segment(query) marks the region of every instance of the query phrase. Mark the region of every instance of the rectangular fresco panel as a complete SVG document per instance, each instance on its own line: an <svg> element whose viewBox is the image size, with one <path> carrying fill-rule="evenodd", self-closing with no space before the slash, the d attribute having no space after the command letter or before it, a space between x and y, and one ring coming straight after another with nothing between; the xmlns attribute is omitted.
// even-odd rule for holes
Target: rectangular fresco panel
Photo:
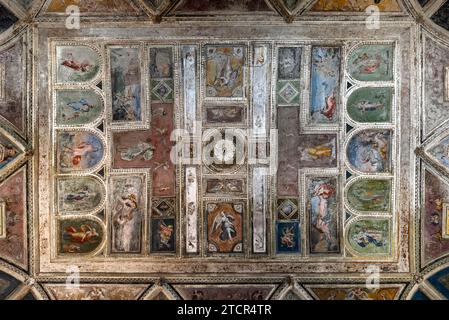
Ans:
<svg viewBox="0 0 449 320"><path fill-rule="evenodd" d="M278 159L277 182L277 191L279 196L294 196L299 194L298 179L298 162L299 156L298 151L298 147L300 143L299 132L299 111L297 107L283 107L278 109L278 128L279 132L278 141Z"/></svg>
<svg viewBox="0 0 449 320"><path fill-rule="evenodd" d="M150 233L151 237L150 252L155 253L174 253L176 250L176 213L177 211L176 198L162 198L156 199L152 198L152 207L151 218Z"/></svg>
<svg viewBox="0 0 449 320"><path fill-rule="evenodd" d="M162 79L173 78L173 52L172 48L168 47L163 47L159 48L150 48L149 59L150 77L153 79Z"/></svg>
<svg viewBox="0 0 449 320"><path fill-rule="evenodd" d="M86 1L78 0L54 0L49 3L47 8L47 12L52 13L65 13L68 6L74 5L78 6L80 11L84 14L88 13L103 14L110 13L108 14L121 15L126 14L128 15L133 14L137 14L136 9L127 2L129 1L105 0Z"/></svg>
<svg viewBox="0 0 449 320"><path fill-rule="evenodd" d="M148 130L137 130L135 131L122 131L112 132L112 155L113 167L118 169L135 168L149 168L151 165L156 147L152 141L151 134Z"/></svg>
<svg viewBox="0 0 449 320"><path fill-rule="evenodd" d="M2 67L0 77L0 89L1 93L0 104L0 116L7 120L20 130L24 129L25 94L26 90L24 90L25 76L23 62L23 56L25 47L20 38L20 40L15 43L7 50L0 52L0 64Z"/></svg>
<svg viewBox="0 0 449 320"><path fill-rule="evenodd" d="M152 219L151 230L151 252L156 253L170 253L175 252L175 235L176 227L174 218L167 218L163 219Z"/></svg>
<svg viewBox="0 0 449 320"><path fill-rule="evenodd" d="M300 78L301 64L301 59L302 49L299 47L282 47L278 49L278 80L292 80Z"/></svg>
<svg viewBox="0 0 449 320"><path fill-rule="evenodd" d="M182 54L182 68L183 86L184 116L184 129L190 132L194 131L195 126L197 106L196 79L197 57L197 46L184 46L181 48Z"/></svg>
<svg viewBox="0 0 449 320"><path fill-rule="evenodd" d="M152 109L151 134L151 144L155 147L151 161L151 167L153 175L152 186L154 196L162 197L165 196L174 196L175 191L176 169L175 164L171 161L170 154L172 145L170 139L170 137L174 128L174 108L173 104L166 103L162 104L156 103L152 103Z"/></svg>
<svg viewBox="0 0 449 320"><path fill-rule="evenodd" d="M253 253L265 253L267 249L266 246L266 232L267 224L266 226L267 210L267 199L268 195L267 190L267 168L253 168L252 203L252 218L253 240Z"/></svg>
<svg viewBox="0 0 449 320"><path fill-rule="evenodd" d="M267 45L255 45L253 49L254 50L253 57L252 93L253 111L253 124L252 126L254 134L263 134L266 132L267 112L269 87L269 76L268 76L271 64L270 63L271 56L269 51L270 47Z"/></svg>
<svg viewBox="0 0 449 320"><path fill-rule="evenodd" d="M198 190L197 171L195 167L187 167L185 175L186 175L186 192L185 198L186 204L186 218L185 216L186 224L186 253L198 253Z"/></svg>
<svg viewBox="0 0 449 320"><path fill-rule="evenodd" d="M142 227L146 212L146 191L145 180L143 176L133 175L128 176L117 176L111 177L111 192L109 202L111 205L111 228L112 230L111 253L141 253L142 231Z"/></svg>
<svg viewBox="0 0 449 320"><path fill-rule="evenodd" d="M310 249L310 253L315 254L340 253L339 221L338 189L337 177L315 177L307 179L307 208L309 215L309 233L310 237L309 241Z"/></svg>
<svg viewBox="0 0 449 320"><path fill-rule="evenodd" d="M115 122L140 122L143 118L142 88L141 81L141 65L140 48L128 47L121 48L110 48L110 57L112 101L112 120Z"/></svg>
<svg viewBox="0 0 449 320"><path fill-rule="evenodd" d="M206 206L206 219L207 241L207 251L210 253L236 253L243 252L243 216L245 208L244 202L232 203L222 203L208 203Z"/></svg>
<svg viewBox="0 0 449 320"><path fill-rule="evenodd" d="M245 90L245 57L245 48L242 46L228 46L208 45L205 47L206 71L206 97L211 98L244 98Z"/></svg>
<svg viewBox="0 0 449 320"><path fill-rule="evenodd" d="M205 112L205 125L223 126L223 124L230 125L244 125L245 119L245 106L207 106Z"/></svg>
<svg viewBox="0 0 449 320"><path fill-rule="evenodd" d="M174 97L173 64L173 49L169 47L164 48L150 48L149 57L150 80L151 100L152 103L157 102L173 102Z"/></svg>
<svg viewBox="0 0 449 320"><path fill-rule="evenodd" d="M310 115L310 122L317 124L336 123L338 120L338 107L340 100L340 75L341 53L341 49L337 47L312 47L312 54L311 88Z"/></svg>
<svg viewBox="0 0 449 320"><path fill-rule="evenodd" d="M28 241L27 230L27 191L26 180L27 172L24 167L5 180L0 185L0 255L6 260L12 262L17 265L26 270L28 267L28 258L27 245Z"/></svg>
<svg viewBox="0 0 449 320"><path fill-rule="evenodd" d="M298 148L299 156L299 164L301 167L314 168L329 168L337 166L337 135L329 134L315 134L313 135L301 135L299 139L299 144Z"/></svg>
<svg viewBox="0 0 449 320"><path fill-rule="evenodd" d="M299 223L294 221L287 222L276 222L276 251L278 254L287 253L299 253L301 250L301 237Z"/></svg>
<svg viewBox="0 0 449 320"><path fill-rule="evenodd" d="M205 189L206 193L211 194L240 194L245 192L245 183L244 179L223 179L212 178L208 179L205 179Z"/></svg>

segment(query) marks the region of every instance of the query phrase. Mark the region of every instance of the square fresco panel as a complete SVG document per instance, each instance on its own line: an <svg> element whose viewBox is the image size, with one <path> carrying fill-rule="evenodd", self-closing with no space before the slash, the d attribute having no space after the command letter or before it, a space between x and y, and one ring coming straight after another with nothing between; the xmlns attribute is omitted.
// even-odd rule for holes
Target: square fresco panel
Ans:
<svg viewBox="0 0 449 320"><path fill-rule="evenodd" d="M350 74L355 80L362 81L393 81L393 69L394 47L393 45L385 44L376 45L363 45L355 49L350 55L348 59L348 69Z"/></svg>
<svg viewBox="0 0 449 320"><path fill-rule="evenodd" d="M221 46L209 45L205 47L206 71L206 97L211 98L244 98L245 90L246 66L245 47L241 46Z"/></svg>
<svg viewBox="0 0 449 320"><path fill-rule="evenodd" d="M391 241L390 220L386 219L364 218L350 224L347 228L347 239L351 249L357 254L355 255L364 256L387 255L390 253L391 245Z"/></svg>
<svg viewBox="0 0 449 320"><path fill-rule="evenodd" d="M276 212L278 221L279 220L296 220L299 218L299 214L298 201L297 199L281 198L277 200L277 205Z"/></svg>
<svg viewBox="0 0 449 320"><path fill-rule="evenodd" d="M71 125L71 126L88 124L96 121L103 114L104 108L104 104L103 99L99 93L92 90L59 90L56 94L56 121L58 125Z"/></svg>
<svg viewBox="0 0 449 320"><path fill-rule="evenodd" d="M59 253L64 254L87 254L95 252L99 247L103 241L104 235L104 228L96 219L83 217L76 219L64 219L59 221Z"/></svg>
<svg viewBox="0 0 449 320"><path fill-rule="evenodd" d="M391 196L392 186L390 180L370 179L364 179L362 180L358 180L348 187L346 196L349 205L354 209L363 212L389 212L391 208Z"/></svg>
<svg viewBox="0 0 449 320"><path fill-rule="evenodd" d="M327 134L318 134L314 135L300 135L298 150L299 154L299 164L301 167L314 168L329 168L336 167L338 162L337 153L337 135Z"/></svg>
<svg viewBox="0 0 449 320"><path fill-rule="evenodd" d="M392 88L362 88L354 91L347 100L347 112L353 121L365 123L377 123L390 122L392 117L392 108L394 89Z"/></svg>
<svg viewBox="0 0 449 320"><path fill-rule="evenodd" d="M100 180L92 177L78 177L76 178L60 178L57 185L58 195L58 206L61 214L87 213L91 212L101 204L105 196L105 188Z"/></svg>
<svg viewBox="0 0 449 320"><path fill-rule="evenodd" d="M349 142L347 149L347 157L350 164L356 170L366 173L383 173L390 172L392 168L392 143L391 145L392 133L390 130L365 130L354 135Z"/></svg>
<svg viewBox="0 0 449 320"><path fill-rule="evenodd" d="M151 132L147 130L141 130L137 131L118 131L112 133L112 151L113 167L125 169L128 168L147 168L151 167L152 161L156 147L151 138Z"/></svg>
<svg viewBox="0 0 449 320"><path fill-rule="evenodd" d="M277 86L277 102L278 106L284 105L291 106L299 106L300 102L301 95L300 88L300 80L279 80Z"/></svg>
<svg viewBox="0 0 449 320"><path fill-rule="evenodd" d="M105 154L104 146L102 141L96 133L85 131L66 131L62 132L59 132L56 138L57 150L57 160L58 170L62 173L85 171L94 170L100 163L102 161Z"/></svg>
<svg viewBox="0 0 449 320"><path fill-rule="evenodd" d="M57 62L56 72L57 82L64 83L76 83L92 81L99 73L101 69L101 60L97 51L87 46L76 45L72 46L56 46L56 64Z"/></svg>

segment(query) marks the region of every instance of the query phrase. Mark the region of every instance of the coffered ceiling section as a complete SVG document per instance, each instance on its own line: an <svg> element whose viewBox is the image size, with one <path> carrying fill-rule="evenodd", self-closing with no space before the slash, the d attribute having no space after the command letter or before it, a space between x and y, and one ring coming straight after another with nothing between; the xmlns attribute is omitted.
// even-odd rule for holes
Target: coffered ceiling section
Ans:
<svg viewBox="0 0 449 320"><path fill-rule="evenodd" d="M39 126L40 148L39 152L40 200L38 215L40 244L40 272L59 272L75 261L86 271L99 273L98 263L108 262L107 272L144 273L208 272L275 273L281 269L299 273L342 272L365 272L368 262L387 272L410 272L409 234L410 192L397 192L411 188L407 167L400 164L410 152L410 145L403 142L410 134L406 109L410 107L408 77L413 66L408 28L385 29L379 34L360 33L357 42L347 37L344 28L335 27L340 40L327 39L316 27L305 31L283 27L291 35L285 40L274 27L261 27L258 35L243 29L237 39L217 38L213 27L169 28L163 30L165 39L150 39L147 28L117 29L113 37L104 29L71 31L70 41L59 28L49 29L42 34L38 66L50 66L48 88L41 82L40 92L49 92L51 96L39 95L39 111L51 115L51 122L42 116ZM232 27L223 27L224 35L233 33ZM308 41L311 36L321 41Z"/></svg>

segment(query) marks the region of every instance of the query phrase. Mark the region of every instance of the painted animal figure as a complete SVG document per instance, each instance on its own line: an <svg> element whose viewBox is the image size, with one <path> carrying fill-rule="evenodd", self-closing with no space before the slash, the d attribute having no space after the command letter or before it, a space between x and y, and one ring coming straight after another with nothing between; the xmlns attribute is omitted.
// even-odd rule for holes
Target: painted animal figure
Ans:
<svg viewBox="0 0 449 320"><path fill-rule="evenodd" d="M67 228L64 234L64 239L72 242L79 243L96 243L97 241L92 239L95 237L98 237L99 235L95 228L90 227L92 226L86 225L81 225L80 230L77 230L75 227L71 226Z"/></svg>

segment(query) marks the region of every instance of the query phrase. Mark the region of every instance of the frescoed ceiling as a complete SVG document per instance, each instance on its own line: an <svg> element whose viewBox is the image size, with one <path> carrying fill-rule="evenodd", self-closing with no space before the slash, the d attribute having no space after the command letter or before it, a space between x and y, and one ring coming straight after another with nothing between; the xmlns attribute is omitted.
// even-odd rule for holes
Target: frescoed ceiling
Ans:
<svg viewBox="0 0 449 320"><path fill-rule="evenodd" d="M417 300L449 298L449 111L449 1L379 0L249 0L245 1L185 0L34 0L0 0L0 299L25 300L194 300L211 299L234 300Z"/></svg>

